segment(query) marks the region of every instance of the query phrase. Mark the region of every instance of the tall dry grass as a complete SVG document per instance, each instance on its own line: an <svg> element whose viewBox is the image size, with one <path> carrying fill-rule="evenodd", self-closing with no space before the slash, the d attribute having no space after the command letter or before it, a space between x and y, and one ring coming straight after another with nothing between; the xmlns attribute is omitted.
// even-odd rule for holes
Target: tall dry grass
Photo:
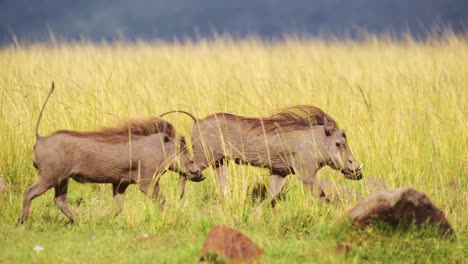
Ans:
<svg viewBox="0 0 468 264"><path fill-rule="evenodd" d="M417 42L410 39L399 41L371 36L362 42L288 38L281 42L266 42L255 39L235 40L226 37L208 41L177 43L85 43L42 45L17 45L1 48L0 53L0 172L7 181L11 191L1 202L6 210L0 221L6 227L19 213L22 191L37 180L37 173L33 168L31 155L34 142L34 129L38 114L52 81L56 83L56 90L45 111L40 128L40 135L46 135L58 129L89 130L111 125L120 118L137 115L155 115L169 110L182 109L201 117L216 112L227 112L249 116L264 116L284 107L297 104L310 104L320 107L336 119L347 132L351 149L358 160L366 164L364 175L385 179L390 187L410 186L425 193L445 212L458 233L467 234L468 123L466 119L468 112L468 42L466 37L449 35L444 38ZM281 244L327 226L345 212L352 202L333 207L324 206L308 197L296 176L288 176L286 197L275 210L266 210L261 216L251 216L252 203L249 190L256 182L267 182L267 171L249 166L229 166L230 201L221 201L217 193L212 169L206 171L208 178L204 183L189 184L186 197L181 201L177 200L178 186L176 173L168 173L162 177L162 188L170 202L167 210L161 212L134 189L129 189L126 206L118 224L111 224L113 229L175 232L184 227L189 234L200 234L214 224L222 222L248 231L267 248L268 258L274 260ZM83 231L85 226L107 227L105 212L112 202L110 186L72 184L69 189L69 200L82 222L74 230ZM64 218L53 204L50 193L33 201L31 229L48 228L45 219L60 222ZM345 180L339 172L324 168L319 174L319 180L329 179L365 194L366 190L362 183ZM181 134L190 135L192 121L180 114L167 117ZM305 244L300 244L290 257L295 260L294 252L303 252ZM92 196L102 201L98 206L90 202ZM190 252L182 254L182 258L193 256L195 244ZM15 238L16 230L5 233ZM273 234L266 239L264 233Z"/></svg>

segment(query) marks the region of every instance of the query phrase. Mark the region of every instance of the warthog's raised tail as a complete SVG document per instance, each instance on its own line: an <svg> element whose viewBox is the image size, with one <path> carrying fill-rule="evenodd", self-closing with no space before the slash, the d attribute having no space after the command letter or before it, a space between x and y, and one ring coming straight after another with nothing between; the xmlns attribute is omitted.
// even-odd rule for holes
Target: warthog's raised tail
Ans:
<svg viewBox="0 0 468 264"><path fill-rule="evenodd" d="M188 112L181 110L171 110L173 111L169 111L164 113L159 116L162 117L168 114L175 113L182 113L187 115L193 119L196 124L198 121L198 120L195 116Z"/></svg>
<svg viewBox="0 0 468 264"><path fill-rule="evenodd" d="M54 82L52 82L51 88L49 93L43 105L40 113L38 119L36 126L35 133L37 141L38 140L41 138L38 132L40 121L42 117L44 109L50 97L54 90Z"/></svg>

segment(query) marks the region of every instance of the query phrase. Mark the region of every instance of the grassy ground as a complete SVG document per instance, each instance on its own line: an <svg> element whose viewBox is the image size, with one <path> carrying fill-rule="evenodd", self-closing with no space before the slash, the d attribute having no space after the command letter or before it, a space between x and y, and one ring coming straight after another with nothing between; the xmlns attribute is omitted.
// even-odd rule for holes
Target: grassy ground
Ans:
<svg viewBox="0 0 468 264"><path fill-rule="evenodd" d="M13 46L0 49L0 173L9 184L9 193L0 195L0 262L133 262L186 263L196 262L206 234L214 225L225 224L245 233L267 251L261 262L269 263L302 262L378 262L463 263L467 259L468 203L468 121L468 40L462 37L449 36L443 39L417 43L411 40L400 42L370 37L364 42L329 42L291 38L279 43L265 43L254 39L239 41L223 38L208 42L177 44L149 43L119 44L72 44ZM112 219L111 185L84 185L72 182L69 188L68 202L78 219L76 225L67 225L65 217L53 203L53 190L33 201L30 217L22 227L15 228L14 223L21 210L22 192L37 180L38 175L31 163L35 122L52 80L56 82L56 90L47 107L39 131L44 136L58 129L91 130L114 124L119 118L136 115L153 115L175 109L187 110L201 117L214 112L224 111L249 116L268 115L282 107L298 104L312 104L320 107L333 116L346 131L355 157L365 164L365 175L384 179L391 188L409 186L426 193L445 214L459 237L455 242L435 237L431 229L392 232L384 228L353 231L346 228L335 229L332 224L356 203L349 200L339 204L323 204L309 197L295 175L287 177L285 198L274 209L266 208L258 215L250 211L256 205L251 196L251 186L268 180L268 171L245 166L229 166L230 200L222 201L215 186L214 173L210 168L205 173L208 179L201 183L189 183L185 198L177 200L178 176L171 172L162 177L162 189L168 201L163 212L134 186L127 190L125 209L119 217ZM345 180L339 172L324 168L319 174L319 180L330 180L367 195L363 182ZM192 121L180 114L167 117L182 134L189 135ZM333 249L340 242L353 248L347 255ZM33 249L37 246L44 248L39 253Z"/></svg>

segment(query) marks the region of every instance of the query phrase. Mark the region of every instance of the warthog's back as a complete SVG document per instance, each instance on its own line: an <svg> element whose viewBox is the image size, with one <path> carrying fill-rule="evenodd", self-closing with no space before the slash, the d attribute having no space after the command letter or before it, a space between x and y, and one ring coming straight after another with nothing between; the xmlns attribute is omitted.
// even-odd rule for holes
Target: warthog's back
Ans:
<svg viewBox="0 0 468 264"><path fill-rule="evenodd" d="M192 141L194 152L194 156L196 161L207 166L223 158L233 159L238 162L244 162L259 167L267 167L273 170L282 172L288 174L293 163L293 159L296 153L306 151L317 152L316 144L317 140L323 140L315 130L321 130L323 135L323 126L314 126L316 127L305 126L300 129L285 131L281 130L281 127L275 130L266 131L262 133L252 132L251 120L227 114L217 114L201 120L194 125L192 137Z"/></svg>
<svg viewBox="0 0 468 264"><path fill-rule="evenodd" d="M45 170L53 170L53 173L62 176L73 176L78 181L82 182L86 181L91 182L112 182L120 180L124 178L130 181L135 179L142 170L150 169L156 172L158 165L164 164L168 154L174 153L174 150L165 150L163 146L164 137L163 133L153 134L149 136L133 136L128 138L126 142L122 141L115 143L106 143L95 139L91 137L76 136L66 133L57 133L49 137L41 139L36 145L34 153L35 162L41 172Z"/></svg>

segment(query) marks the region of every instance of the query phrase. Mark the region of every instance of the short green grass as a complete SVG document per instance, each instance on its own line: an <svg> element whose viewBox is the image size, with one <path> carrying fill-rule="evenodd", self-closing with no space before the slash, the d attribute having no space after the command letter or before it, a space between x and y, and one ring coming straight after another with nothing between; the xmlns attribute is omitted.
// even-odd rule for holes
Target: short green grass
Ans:
<svg viewBox="0 0 468 264"><path fill-rule="evenodd" d="M410 39L399 41L371 36L362 42L288 38L284 41L271 43L253 39L238 41L227 37L194 43L145 43L21 45L0 48L0 173L9 184L9 193L0 195L0 263L35 262L99 262L189 263L196 262L206 234L216 225L224 224L245 233L266 251L261 263L370 262L464 263L467 257L468 127L468 41L466 37L449 35L443 38L417 42ZM261 213L251 213L256 204L251 196L252 186L269 181L267 170L235 165L229 167L230 200L222 200L217 191L212 168L205 171L207 178L203 183L188 183L185 199L178 200L178 176L174 173L166 173L160 182L168 205L162 211L133 185L127 190L125 208L120 216L112 218L111 185L70 183L68 199L71 208L77 217L77 224L68 225L65 217L54 204L52 190L33 201L30 217L23 226L15 229L14 224L20 213L23 191L37 180L38 174L32 166L32 148L34 144L34 127L42 104L49 90L51 81L55 81L56 89L45 111L40 129L41 136L59 129L92 130L113 124L120 118L137 115L154 115L174 109L187 110L200 117L221 111L251 116L267 115L283 107L298 104L312 104L325 110L347 131L351 149L357 159L365 164L365 175L384 179L391 188L409 186L424 192L446 215L459 237L454 241L437 237L431 228L392 231L384 227L361 230L333 225L356 201L345 201L340 204L323 204L305 193L298 178L292 175L287 178L285 198L273 209L265 207ZM331 180L368 196L362 182L346 180L339 172L324 168L319 174L319 180ZM176 114L167 117L181 134L190 135L192 120ZM348 245L353 249L347 254L335 252L334 247L340 243ZM36 252L35 246L42 246L44 251Z"/></svg>

